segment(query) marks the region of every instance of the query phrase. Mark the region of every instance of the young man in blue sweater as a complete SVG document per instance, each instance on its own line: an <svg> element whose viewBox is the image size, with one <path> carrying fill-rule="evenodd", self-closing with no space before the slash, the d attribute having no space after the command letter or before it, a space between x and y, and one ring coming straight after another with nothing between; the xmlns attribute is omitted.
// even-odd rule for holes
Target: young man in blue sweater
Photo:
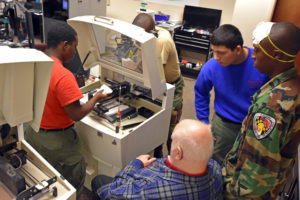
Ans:
<svg viewBox="0 0 300 200"><path fill-rule="evenodd" d="M194 87L195 95L195 108L198 119L208 124L210 123L208 118L209 116L210 92L213 87L215 94L214 106L215 112L211 124L213 136L216 138L213 157L221 166L225 156L231 148L241 128L241 124L244 118L247 114L248 109L251 104L251 98L257 90L269 80L268 76L260 73L254 66L251 56L253 49L243 46L243 39L239 30L234 25L225 24L216 29L213 33L211 39L211 47L215 56L205 63L200 72Z"/></svg>

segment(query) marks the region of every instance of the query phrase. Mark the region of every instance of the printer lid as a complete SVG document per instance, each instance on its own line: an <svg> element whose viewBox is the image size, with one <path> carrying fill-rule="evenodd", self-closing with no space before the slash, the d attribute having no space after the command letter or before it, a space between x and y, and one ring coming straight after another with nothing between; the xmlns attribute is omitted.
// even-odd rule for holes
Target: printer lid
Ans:
<svg viewBox="0 0 300 200"><path fill-rule="evenodd" d="M8 123L12 127L22 123L28 122L32 126L34 130L39 131L41 120L47 95L50 80L54 61L42 52L34 49L16 48L12 48L5 46L0 46L0 125Z"/></svg>
<svg viewBox="0 0 300 200"><path fill-rule="evenodd" d="M162 97L166 91L166 83L163 69L160 58L160 52L156 45L157 40L154 35L146 32L141 28L126 22L111 18L94 16L82 16L78 17L72 18L67 21L76 31L78 35L78 45L77 49L80 57L83 63L84 69L88 69L97 65L99 65L101 71L104 69L109 72L123 76L143 85L151 89L153 99Z"/></svg>

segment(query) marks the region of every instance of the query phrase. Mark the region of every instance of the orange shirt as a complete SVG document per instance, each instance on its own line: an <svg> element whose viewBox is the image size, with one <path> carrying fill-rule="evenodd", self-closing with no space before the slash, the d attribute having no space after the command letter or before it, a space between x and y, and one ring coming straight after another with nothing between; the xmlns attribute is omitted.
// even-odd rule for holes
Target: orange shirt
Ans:
<svg viewBox="0 0 300 200"><path fill-rule="evenodd" d="M65 128L73 124L74 122L69 116L65 110L64 111L64 106L69 105L69 104L82 98L83 96L79 88L75 78L73 74L67 69L63 66L61 61L55 57L51 57L54 61L54 63L50 82L46 101L41 122L40 128L47 129L60 129Z"/></svg>

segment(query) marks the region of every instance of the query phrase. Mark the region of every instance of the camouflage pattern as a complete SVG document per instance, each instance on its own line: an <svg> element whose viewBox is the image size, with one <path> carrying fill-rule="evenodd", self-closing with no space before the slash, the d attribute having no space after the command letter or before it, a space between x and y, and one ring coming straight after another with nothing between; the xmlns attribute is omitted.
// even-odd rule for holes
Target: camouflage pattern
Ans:
<svg viewBox="0 0 300 200"><path fill-rule="evenodd" d="M236 140L234 145L230 152L227 154L222 172L224 177L224 183L226 188L225 195L226 199L273 199L277 198L284 185L285 181L291 170L297 151L297 146L300 140L300 77L297 73L295 68L291 68L285 72L276 76L262 87L252 98L252 104L249 109L248 114L243 122L241 132ZM268 127L264 128L259 127L262 118L268 122Z"/></svg>
<svg viewBox="0 0 300 200"><path fill-rule="evenodd" d="M180 75L179 80L174 86L175 86L175 90L174 94L173 105L171 115L170 127L169 128L167 144L168 151L170 152L171 142L171 136L174 129L176 125L179 121L181 117L182 113L183 101L183 93L184 81L182 75Z"/></svg>

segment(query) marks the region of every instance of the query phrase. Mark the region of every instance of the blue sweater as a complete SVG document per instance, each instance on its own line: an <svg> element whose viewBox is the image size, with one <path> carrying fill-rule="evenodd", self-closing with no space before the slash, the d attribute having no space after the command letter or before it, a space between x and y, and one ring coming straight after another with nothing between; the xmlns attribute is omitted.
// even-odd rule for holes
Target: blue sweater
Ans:
<svg viewBox="0 0 300 200"><path fill-rule="evenodd" d="M248 109L251 104L251 98L257 90L269 80L268 76L260 73L254 66L254 61L251 57L253 49L248 48L249 51L247 59L242 63L237 65L222 66L212 57L201 69L194 87L195 95L195 106L197 118L205 123L209 123L209 112L210 92L213 86L214 88L215 95L214 106L215 111L220 115L225 118L235 122L242 123L243 119L247 115Z"/></svg>

